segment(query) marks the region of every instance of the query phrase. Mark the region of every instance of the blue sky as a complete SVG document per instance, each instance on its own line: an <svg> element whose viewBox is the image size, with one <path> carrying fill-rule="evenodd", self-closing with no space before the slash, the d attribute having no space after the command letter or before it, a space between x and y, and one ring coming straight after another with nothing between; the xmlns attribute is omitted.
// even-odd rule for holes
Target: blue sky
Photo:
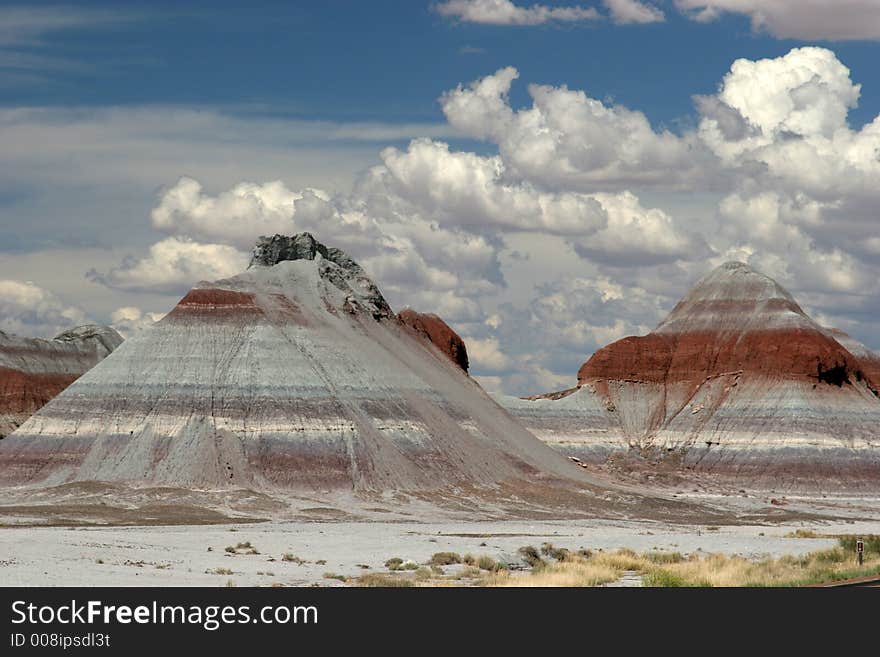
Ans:
<svg viewBox="0 0 880 657"><path fill-rule="evenodd" d="M443 120L435 98L443 91L508 65L518 67L523 79L587 90L592 96L643 109L653 122L672 127L694 117L691 94L714 92L719 76L735 58L777 57L798 45L812 43L753 32L746 16L728 15L719 21L703 25L671 11L663 24L614 26L607 21L510 27L461 23L438 15L427 3L396 0L349 1L331 0L323 2L152 2L148 3L78 2L71 12L83 17L80 23L47 32L19 50L59 61L58 66L17 72L36 79L13 85L9 69L0 99L4 105L118 105L158 103L219 106L241 113L266 113L337 120L426 121ZM876 42L836 42L834 50L865 86L860 107L850 117L857 124L873 117L880 108L880 85L870 84L876 73ZM513 93L514 104L527 101L524 88ZM32 2L27 6L52 11L53 3Z"/></svg>
<svg viewBox="0 0 880 657"><path fill-rule="evenodd" d="M308 229L350 250L366 264L394 305L441 312L472 344L474 369L486 386L527 393L564 385L592 350L618 337L651 329L695 279L726 258L744 259L784 282L819 320L841 326L874 348L880 347L880 240L875 209L880 203L880 166L872 151L880 142L870 124L880 113L880 8L874 0L809 1L783 0L604 0L531 4L506 0L448 0L434 2L103 2L3 4L0 17L0 329L47 335L73 321L112 322L132 334L166 311L197 280L233 273L259 231ZM555 316L546 327L534 318L537 307ZM574 6L577 20L562 17Z"/></svg>

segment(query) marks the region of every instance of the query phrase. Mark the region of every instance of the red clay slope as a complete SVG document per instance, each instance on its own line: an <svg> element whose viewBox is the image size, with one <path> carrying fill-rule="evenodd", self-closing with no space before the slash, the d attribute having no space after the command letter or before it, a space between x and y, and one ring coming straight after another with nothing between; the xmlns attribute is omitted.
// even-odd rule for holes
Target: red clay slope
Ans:
<svg viewBox="0 0 880 657"><path fill-rule="evenodd" d="M504 399L500 401L535 434L563 452L599 464L626 455L713 475L738 486L786 490L877 490L880 486L880 369L868 350L846 345L809 317L781 285L740 262L724 264L703 278L652 333L645 336L624 338L597 351L578 371L578 387L564 395L536 397L524 400Z"/></svg>
<svg viewBox="0 0 880 657"><path fill-rule="evenodd" d="M396 315L402 323L433 344L453 362L467 373L469 364L466 346L462 338L437 315L420 313L406 307Z"/></svg>
<svg viewBox="0 0 880 657"><path fill-rule="evenodd" d="M628 337L600 349L579 369L578 384L609 379L674 384L686 382L700 385L707 377L724 373L737 372L789 379L802 378L839 385L849 380L860 380L866 376L862 363L842 345L807 316L786 290L772 280L755 272L742 263L726 264L702 280L673 310L663 323L652 333L643 337Z"/></svg>
<svg viewBox="0 0 880 657"><path fill-rule="evenodd" d="M82 326L65 332L51 340L19 337L0 332L0 438L14 430L30 416L114 350L123 340L114 329L96 326Z"/></svg>

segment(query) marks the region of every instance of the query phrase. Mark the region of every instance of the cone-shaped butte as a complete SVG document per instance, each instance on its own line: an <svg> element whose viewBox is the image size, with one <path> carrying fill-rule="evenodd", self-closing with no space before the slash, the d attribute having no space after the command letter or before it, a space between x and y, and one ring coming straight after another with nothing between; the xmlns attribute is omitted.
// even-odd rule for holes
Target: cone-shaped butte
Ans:
<svg viewBox="0 0 880 657"><path fill-rule="evenodd" d="M559 496L560 486L608 508L607 488L597 498L598 485L585 472L535 438L498 405L454 363L421 336L400 323L373 282L355 262L339 249L326 248L308 234L260 238L249 269L236 277L196 286L156 325L126 342L0 444L0 480L7 484L60 484L69 482L100 481L191 489L243 488L267 492L292 491L309 495L338 490L367 496L396 491L456 496L459 504L469 491L487 490L497 499L504 487L514 487L521 501L549 486Z"/></svg>
<svg viewBox="0 0 880 657"><path fill-rule="evenodd" d="M122 338L113 328L91 325L84 325L65 331L51 340L21 337L0 332L0 438L12 432L36 411L109 354L122 343Z"/></svg>
<svg viewBox="0 0 880 657"><path fill-rule="evenodd" d="M661 467L680 473L714 473L717 481L736 486L775 489L880 489L880 400L869 359L855 355L833 335L807 316L791 295L775 281L744 264L732 261L718 268L699 281L654 332L645 336L624 338L597 351L578 371L578 386L565 395L524 400L505 398L500 400L535 433L560 450L588 460L611 465L626 462L628 468Z"/></svg>

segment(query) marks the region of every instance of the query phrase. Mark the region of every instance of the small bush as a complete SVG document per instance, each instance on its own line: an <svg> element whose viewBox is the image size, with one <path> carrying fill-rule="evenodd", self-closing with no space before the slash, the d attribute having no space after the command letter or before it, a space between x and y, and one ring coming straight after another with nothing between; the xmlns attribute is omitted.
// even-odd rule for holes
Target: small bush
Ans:
<svg viewBox="0 0 880 657"><path fill-rule="evenodd" d="M466 579L478 579L481 575L481 571L477 568L473 566L465 566L462 570L457 573L454 577L459 580Z"/></svg>
<svg viewBox="0 0 880 657"><path fill-rule="evenodd" d="M649 552L644 555L645 558L651 562L657 564L672 564L679 563L685 560L685 558L680 552Z"/></svg>
<svg viewBox="0 0 880 657"><path fill-rule="evenodd" d="M522 555L527 564L534 569L542 567L544 565L544 561L542 560L538 551L534 546L525 546L518 549L518 553Z"/></svg>
<svg viewBox="0 0 880 657"><path fill-rule="evenodd" d="M333 579L345 582L347 581L347 577L343 575L331 572L323 572L323 578L328 579Z"/></svg>
<svg viewBox="0 0 880 657"><path fill-rule="evenodd" d="M403 563L404 563L403 559L398 557L394 557L387 560L384 565L388 569L392 571L400 570Z"/></svg>
<svg viewBox="0 0 880 657"><path fill-rule="evenodd" d="M567 559L569 555L569 551L564 548L556 548L549 542L543 543L540 551L542 555L552 558L558 561L563 561Z"/></svg>
<svg viewBox="0 0 880 657"><path fill-rule="evenodd" d="M784 537L789 538L802 538L807 539L820 538L820 535L814 531L805 529L797 529L796 531L787 533Z"/></svg>
<svg viewBox="0 0 880 657"><path fill-rule="evenodd" d="M217 568L212 571L208 571L211 572L217 575L230 575L234 574L232 570L231 569L223 568Z"/></svg>
<svg viewBox="0 0 880 657"><path fill-rule="evenodd" d="M853 554L856 554L856 544L859 539L863 540L865 554L869 553L880 554L880 535L868 535L864 536L846 535L838 538L838 545L844 550Z"/></svg>
<svg viewBox="0 0 880 657"><path fill-rule="evenodd" d="M492 558L483 554L483 556L480 556L476 563L477 567L483 570L494 572L501 569L501 565Z"/></svg>
<svg viewBox="0 0 880 657"><path fill-rule="evenodd" d="M650 587L681 587L685 586L685 581L683 577L667 570L659 569L647 574L643 578L643 586Z"/></svg>
<svg viewBox="0 0 880 657"><path fill-rule="evenodd" d="M410 580L383 573L372 573L360 577L355 580L356 585L360 587L413 587L415 584Z"/></svg>
<svg viewBox="0 0 880 657"><path fill-rule="evenodd" d="M832 564L841 563L851 558L855 551L855 547L851 552L840 547L819 551L812 553L812 555L818 563Z"/></svg>
<svg viewBox="0 0 880 657"><path fill-rule="evenodd" d="M462 561L461 557L458 553L452 552L439 552L434 554L429 562L431 564L442 566L447 565L460 564Z"/></svg>
<svg viewBox="0 0 880 657"><path fill-rule="evenodd" d="M282 557L282 561L287 562L292 562L298 564L296 565L301 565L307 563L306 561L299 557L291 553L284 553Z"/></svg>
<svg viewBox="0 0 880 657"><path fill-rule="evenodd" d="M475 565L477 560L476 559L472 554L469 553L464 555L462 559L462 563L466 565Z"/></svg>

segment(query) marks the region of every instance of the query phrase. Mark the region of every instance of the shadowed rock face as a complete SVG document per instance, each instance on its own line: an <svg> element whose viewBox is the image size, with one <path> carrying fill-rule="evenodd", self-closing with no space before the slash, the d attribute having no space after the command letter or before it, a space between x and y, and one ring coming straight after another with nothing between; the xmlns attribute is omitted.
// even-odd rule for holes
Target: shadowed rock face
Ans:
<svg viewBox="0 0 880 657"><path fill-rule="evenodd" d="M839 338L813 321L781 285L740 262L726 263L702 279L651 334L625 338L600 349L578 370L578 387L564 395L536 396L529 400L501 399L502 403L540 437L561 450L598 463L613 461L621 454L687 471L715 473L721 481L769 488L880 489L880 400L876 392L877 369L869 351L855 355Z"/></svg>
<svg viewBox="0 0 880 657"><path fill-rule="evenodd" d="M832 328L828 330L832 337L833 337L853 355L858 359L860 369L865 375L870 382L874 390L880 391L880 355L870 349L865 345L852 337L844 331Z"/></svg>
<svg viewBox="0 0 880 657"><path fill-rule="evenodd" d="M88 325L74 328L62 333L51 340L19 337L0 332L0 437L10 433L31 415L104 358L122 343L122 337L112 328Z"/></svg>
<svg viewBox="0 0 880 657"><path fill-rule="evenodd" d="M453 362L465 372L468 371L469 364L466 346L462 338L437 315L419 313L411 309L407 308L396 315L400 321L433 344Z"/></svg>
<svg viewBox="0 0 880 657"><path fill-rule="evenodd" d="M346 491L369 495L389 491L431 491L504 485L561 481L573 486L591 485L592 479L519 425L458 368L450 367L424 338L398 322L379 291L358 265L339 250L324 247L308 234L260 238L249 270L232 278L197 285L151 330L133 337L0 443L0 484L58 484L75 481L116 481L187 488L242 488L261 490ZM445 324L428 321L425 330L435 335Z"/></svg>

